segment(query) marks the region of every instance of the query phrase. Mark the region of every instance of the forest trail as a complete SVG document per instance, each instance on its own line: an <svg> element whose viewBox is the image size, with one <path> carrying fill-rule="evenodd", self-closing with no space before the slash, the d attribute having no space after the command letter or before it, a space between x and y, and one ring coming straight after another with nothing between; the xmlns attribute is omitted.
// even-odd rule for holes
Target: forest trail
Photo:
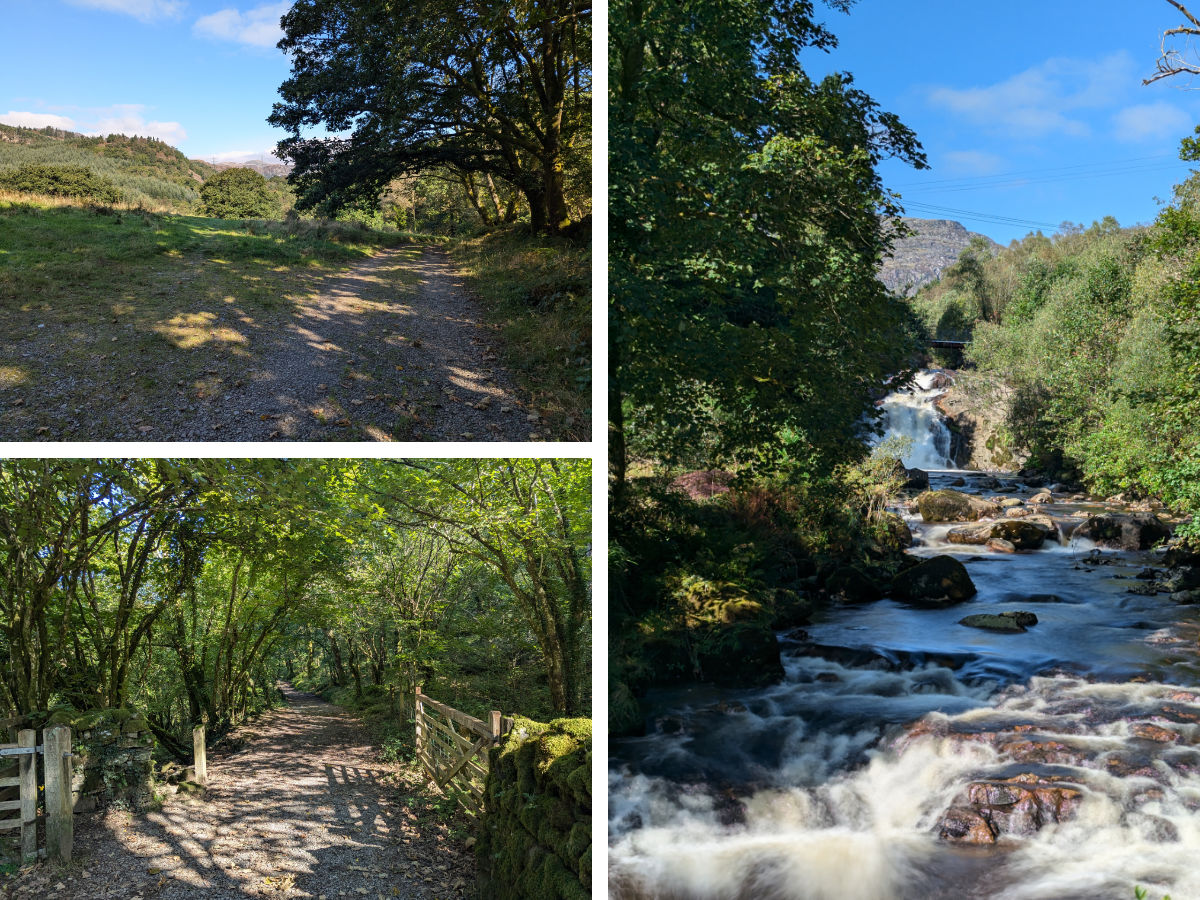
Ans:
<svg viewBox="0 0 1200 900"><path fill-rule="evenodd" d="M351 270L316 281L276 327L259 330L252 344L253 355L245 371L227 373L208 399L195 407L196 417L183 424L182 439L232 441L257 440L393 440L474 441L527 440L532 429L509 375L501 369L495 335L482 321L482 313L440 248L407 247L380 251Z"/></svg>
<svg viewBox="0 0 1200 900"><path fill-rule="evenodd" d="M379 763L363 724L340 708L281 684L289 705L266 715L237 732L244 744L235 751L209 755L209 789L203 798L168 797L161 811L135 816L116 810L75 818L75 860L67 871L40 865L8 887L8 897L131 900L190 898L338 898L453 900L474 887L474 857L432 817L420 774L412 768Z"/></svg>

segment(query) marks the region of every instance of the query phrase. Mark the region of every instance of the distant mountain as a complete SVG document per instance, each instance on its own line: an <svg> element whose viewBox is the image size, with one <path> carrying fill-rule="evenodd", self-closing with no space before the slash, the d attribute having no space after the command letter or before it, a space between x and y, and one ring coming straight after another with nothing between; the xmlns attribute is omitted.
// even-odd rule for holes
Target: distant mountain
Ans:
<svg viewBox="0 0 1200 900"><path fill-rule="evenodd" d="M289 163L254 161L239 162L224 162L213 164L217 171L232 168L247 168L258 172L267 178L286 177L292 171L293 165Z"/></svg>
<svg viewBox="0 0 1200 900"><path fill-rule="evenodd" d="M915 233L895 242L894 255L881 266L879 278L891 290L911 297L921 287L938 279L944 270L955 262L973 238L981 238L997 251L1002 248L986 236L968 231L959 221L905 218L901 220Z"/></svg>

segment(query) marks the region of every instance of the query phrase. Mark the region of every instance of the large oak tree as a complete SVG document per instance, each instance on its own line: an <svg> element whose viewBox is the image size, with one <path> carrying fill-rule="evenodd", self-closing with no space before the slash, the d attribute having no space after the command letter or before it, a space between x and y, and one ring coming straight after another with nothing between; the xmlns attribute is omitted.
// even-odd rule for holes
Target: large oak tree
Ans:
<svg viewBox="0 0 1200 900"><path fill-rule="evenodd" d="M433 169L500 177L524 194L535 230L553 230L569 224L563 177L573 155L589 137L590 67L590 4L585 0L524 0L506 5L480 0L299 0L282 19L285 36L278 46L292 56L292 72L268 121L292 132L279 146L279 153L296 163L290 180L299 187L301 208L322 204L327 210L376 197L397 176ZM302 128L323 125L334 137L301 137Z"/></svg>

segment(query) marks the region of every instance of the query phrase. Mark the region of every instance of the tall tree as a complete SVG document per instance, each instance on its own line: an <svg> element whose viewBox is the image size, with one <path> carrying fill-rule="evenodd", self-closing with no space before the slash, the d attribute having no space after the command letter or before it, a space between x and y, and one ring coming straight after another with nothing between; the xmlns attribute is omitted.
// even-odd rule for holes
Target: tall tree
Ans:
<svg viewBox="0 0 1200 900"><path fill-rule="evenodd" d="M505 179L526 197L534 230L555 230L569 223L563 178L579 143L589 139L590 65L590 4L585 0L523 0L508 4L454 0L298 0L282 20L285 35L278 46L292 55L292 75L280 88L281 99L268 120L292 133L279 144L279 154L296 162L290 179L302 190L298 206L336 208L364 197L375 200L390 181L401 175L438 167ZM302 138L301 128L319 125L350 137Z"/></svg>
<svg viewBox="0 0 1200 900"><path fill-rule="evenodd" d="M845 74L812 81L799 65L801 51L832 48L835 37L815 20L809 0L615 0L610 6L610 431L615 497L622 493L628 437L636 430L643 450L668 459L704 451L709 461L775 462L782 451L794 458L817 458L859 443L858 425L871 408L871 393L888 371L900 367L907 348L897 344L902 311L876 280L877 265L888 250L897 199L881 185L875 166L889 155L923 168L924 158L912 132L861 92Z"/></svg>

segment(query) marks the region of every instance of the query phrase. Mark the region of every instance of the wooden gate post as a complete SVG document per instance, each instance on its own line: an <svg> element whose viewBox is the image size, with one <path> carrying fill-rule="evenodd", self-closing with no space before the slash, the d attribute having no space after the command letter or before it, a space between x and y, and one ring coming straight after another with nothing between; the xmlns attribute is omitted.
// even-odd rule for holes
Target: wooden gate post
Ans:
<svg viewBox="0 0 1200 900"><path fill-rule="evenodd" d="M36 746L36 730L26 729L18 732L17 745L21 748L28 748L30 752L19 756L19 785L21 832L21 853L23 862L28 863L37 861L36 824L38 803L37 754L33 750Z"/></svg>
<svg viewBox="0 0 1200 900"><path fill-rule="evenodd" d="M202 786L207 786L206 738L206 725L202 723L193 728L194 772L194 776L197 783Z"/></svg>
<svg viewBox="0 0 1200 900"><path fill-rule="evenodd" d="M423 731L422 727L423 705L421 698L421 685L418 685L415 690L414 697L415 741L415 748L417 753L420 754L423 746Z"/></svg>
<svg viewBox="0 0 1200 900"><path fill-rule="evenodd" d="M69 863L71 859L73 830L73 809L71 787L71 761L72 739L70 726L56 725L43 731L45 783L46 831L47 854L49 859L61 863Z"/></svg>
<svg viewBox="0 0 1200 900"><path fill-rule="evenodd" d="M490 713L490 726L492 734L493 743L498 743L501 737L501 712L493 709Z"/></svg>

